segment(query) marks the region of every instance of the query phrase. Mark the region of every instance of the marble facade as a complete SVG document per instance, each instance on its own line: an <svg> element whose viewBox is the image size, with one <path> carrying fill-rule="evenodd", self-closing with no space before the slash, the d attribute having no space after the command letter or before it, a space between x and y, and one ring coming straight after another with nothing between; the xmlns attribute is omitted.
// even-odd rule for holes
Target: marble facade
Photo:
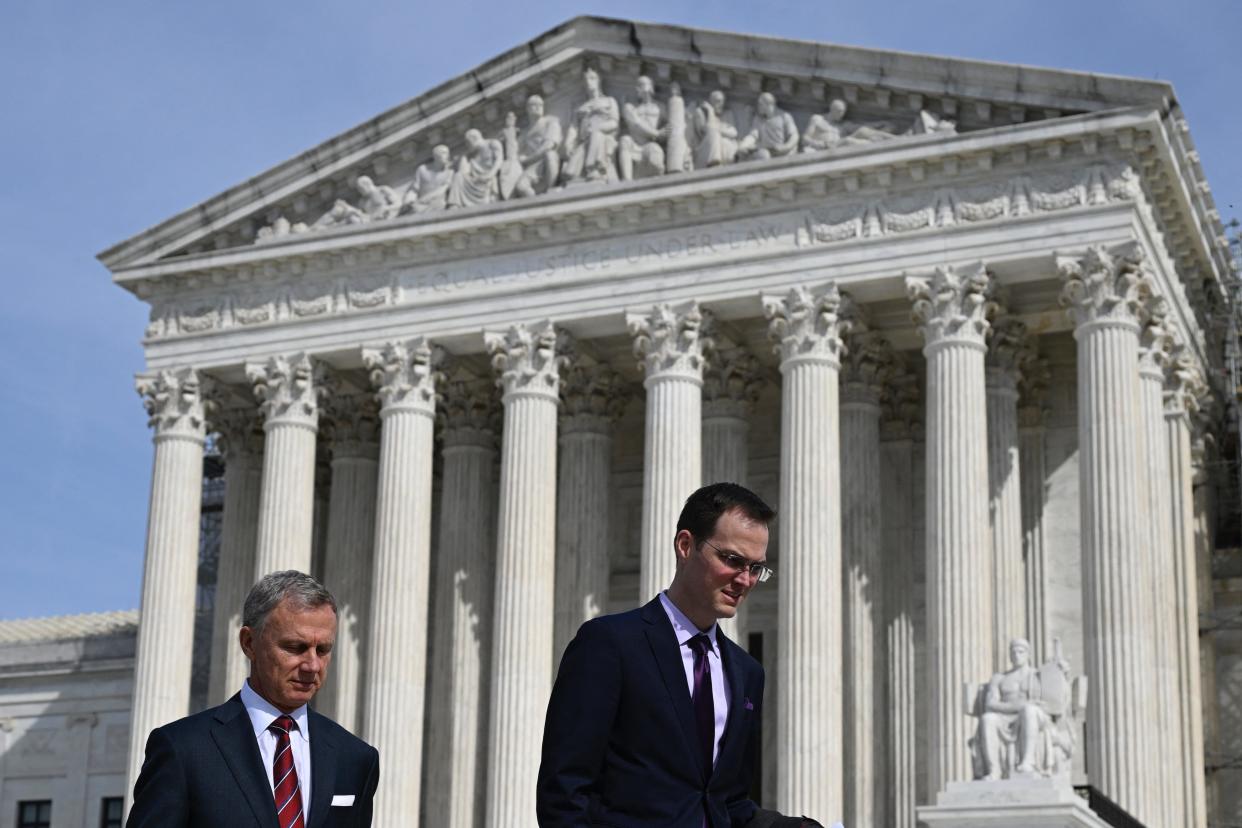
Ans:
<svg viewBox="0 0 1242 828"><path fill-rule="evenodd" d="M1055 637L1093 689L1075 772L1151 826L1205 826L1202 759L1172 746L1202 744L1198 676L1191 441L1213 425L1197 417L1222 352L1214 326L1228 264L1222 229L1185 123L1168 84L579 18L101 254L117 283L151 305L140 388L152 419L156 453L129 765L132 782L147 730L184 714L196 503L191 475L208 433L222 433L238 465L234 516L226 505L221 596L275 567L312 567L316 457L331 459L322 573L350 607L325 705L383 750L386 782L376 805L384 823L531 826L542 717L560 648L582 618L646 601L670 579L672 526L682 499L707 477L740 475L781 512L771 551L776 580L757 589L730 633L761 654L768 671L762 797L768 805L862 828L914 825L916 805L972 776L962 685L993 674L1009 637L1025 637L1042 663ZM231 655L213 659L213 703L238 683ZM1177 473L1157 489L1140 472L1150 454ZM1178 779L1176 795L1155 795L1156 779Z"/></svg>

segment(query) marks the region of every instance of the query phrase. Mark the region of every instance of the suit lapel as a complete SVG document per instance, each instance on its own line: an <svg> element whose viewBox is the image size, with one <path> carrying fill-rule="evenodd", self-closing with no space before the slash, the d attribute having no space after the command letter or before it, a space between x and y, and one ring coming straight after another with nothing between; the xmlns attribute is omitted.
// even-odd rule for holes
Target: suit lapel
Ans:
<svg viewBox="0 0 1242 828"><path fill-rule="evenodd" d="M211 734L258 824L264 828L279 828L271 786L264 768L252 725L239 694L217 709L215 715L216 723L211 730Z"/></svg>
<svg viewBox="0 0 1242 828"><path fill-rule="evenodd" d="M738 649L717 626L717 639L720 649L722 666L730 691L729 711L716 765L721 766L726 753L734 748L736 744L740 744L739 735L742 730L743 713L748 700L744 694L745 684L740 662L734 651Z"/></svg>
<svg viewBox="0 0 1242 828"><path fill-rule="evenodd" d="M648 626L645 633L654 658L670 699L683 736L686 752L699 770L701 777L706 778L707 771L702 766L700 751L695 747L698 743L698 734L684 668L676 636L658 597L643 607L642 616Z"/></svg>
<svg viewBox="0 0 1242 828"><path fill-rule="evenodd" d="M326 725L326 719L312 710L308 710L309 720L311 724L310 745L312 785L312 799L310 807L310 820L308 828L315 828L324 824L328 817L335 788L337 750L330 730Z"/></svg>

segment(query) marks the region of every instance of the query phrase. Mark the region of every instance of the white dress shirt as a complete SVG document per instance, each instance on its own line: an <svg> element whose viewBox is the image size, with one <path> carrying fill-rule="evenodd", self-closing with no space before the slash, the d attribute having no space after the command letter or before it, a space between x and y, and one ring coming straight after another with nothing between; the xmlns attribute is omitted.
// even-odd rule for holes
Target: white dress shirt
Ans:
<svg viewBox="0 0 1242 828"><path fill-rule="evenodd" d="M269 729L270 725L283 714L251 688L247 680L243 685L240 695L253 727L268 780L274 796L275 782L272 777L277 739L277 735ZM293 719L297 726L296 730L290 732L290 742L301 795L304 824L310 824L309 805L311 801L311 765L309 741L309 727L307 706L303 705L288 715Z"/></svg>
<svg viewBox="0 0 1242 828"><path fill-rule="evenodd" d="M711 678L715 722L713 748L713 764L718 756L722 738L727 720L730 692L725 678L716 634L717 626L714 622L708 630L699 630L695 625L668 597L666 592L661 592L659 596L662 605L672 625L678 642L689 691L692 699L694 690L694 652L688 644L689 640L700 633L707 634L712 646L707 655Z"/></svg>

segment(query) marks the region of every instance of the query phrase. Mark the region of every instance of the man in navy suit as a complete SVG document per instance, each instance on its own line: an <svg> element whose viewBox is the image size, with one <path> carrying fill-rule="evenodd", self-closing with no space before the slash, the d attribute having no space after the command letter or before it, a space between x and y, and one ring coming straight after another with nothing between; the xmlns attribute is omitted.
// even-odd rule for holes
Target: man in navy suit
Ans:
<svg viewBox="0 0 1242 828"><path fill-rule="evenodd" d="M761 665L720 631L715 621L733 616L752 587L772 574L766 563L769 525L776 513L755 494L737 484L717 483L697 490L685 503L675 535L676 573L669 588L640 609L587 621L565 651L548 706L537 792L538 823L545 828L581 828L598 824L627 828L733 828L749 824L802 824L759 809L748 796L759 742L764 676Z"/></svg>
<svg viewBox="0 0 1242 828"><path fill-rule="evenodd" d="M377 750L306 706L324 681L336 635L337 609L333 596L313 578L294 570L265 575L251 590L245 603L239 641L252 666L242 691L223 704L151 731L127 824L129 828L200 826L207 828L361 828L371 825L372 803L378 782L379 763Z"/></svg>

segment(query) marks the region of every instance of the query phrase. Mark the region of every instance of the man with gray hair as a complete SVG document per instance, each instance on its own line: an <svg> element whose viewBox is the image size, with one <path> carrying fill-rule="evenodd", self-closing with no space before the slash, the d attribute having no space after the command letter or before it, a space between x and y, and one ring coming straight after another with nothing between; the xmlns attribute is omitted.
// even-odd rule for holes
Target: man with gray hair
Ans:
<svg viewBox="0 0 1242 828"><path fill-rule="evenodd" d="M153 730L148 738L143 766L135 787L127 826L265 828L361 828L371 825L373 799L378 783L379 759L377 750L307 706L325 679L336 635L338 605L330 592L310 575L291 570L267 574L254 585L245 600L239 644L250 662L250 674L239 693L223 704Z"/></svg>

